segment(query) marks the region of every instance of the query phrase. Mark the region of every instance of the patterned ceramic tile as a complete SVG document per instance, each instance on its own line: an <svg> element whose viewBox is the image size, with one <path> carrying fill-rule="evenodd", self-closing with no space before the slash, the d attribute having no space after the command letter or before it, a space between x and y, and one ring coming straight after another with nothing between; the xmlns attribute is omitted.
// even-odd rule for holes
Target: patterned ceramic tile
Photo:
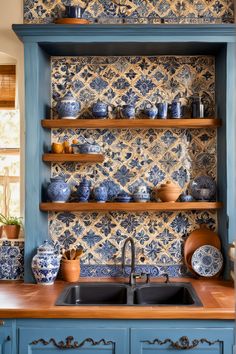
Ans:
<svg viewBox="0 0 236 354"><path fill-rule="evenodd" d="M0 242L0 280L18 280L23 278L24 272L24 242L22 241L17 241L5 240L1 239Z"/></svg>
<svg viewBox="0 0 236 354"><path fill-rule="evenodd" d="M141 184L146 183L154 199L156 188L168 179L178 183L183 190L187 190L191 180L201 174L208 174L216 179L216 129L201 129L123 130L117 129L105 130L53 129L52 134L52 141L71 141L76 138L81 142L87 141L96 141L101 147L105 156L104 162L100 164L52 164L52 175L64 174L72 188L85 177L95 185L102 183L110 185L117 190L124 190L131 193ZM114 107L128 103L136 103L138 116L142 116L142 110L148 101L155 102L162 99L170 101L177 97L187 106L189 97L199 93L203 98L208 116L214 114L215 96L215 74L214 59L210 57L162 57L106 57L52 58L52 106L55 107L57 100L70 90L81 102L81 117L91 117L91 105L99 98L113 106L110 118L114 118L118 115ZM82 261L82 276L121 276L121 249L127 235L131 235L135 240L137 250L136 255L137 268L150 272L154 277L166 272L173 276L181 276L187 273L183 263L183 243L188 234L200 223L207 223L212 229L217 229L217 217L215 212L124 213L51 213L49 219L49 230L52 238L60 243L65 250L75 245L82 245L85 251ZM186 109L186 115L190 114Z"/></svg>
<svg viewBox="0 0 236 354"><path fill-rule="evenodd" d="M64 12L64 5L79 5L85 9L83 17L88 18L94 21L109 23L122 23L123 21L129 23L160 23L162 18L167 23L221 23L234 22L234 0L200 0L196 1L190 0L185 1L173 0L175 1L165 0L158 1L150 0L127 0L129 1L108 0L24 0L24 19L25 23L48 23L53 21L53 19L63 16Z"/></svg>

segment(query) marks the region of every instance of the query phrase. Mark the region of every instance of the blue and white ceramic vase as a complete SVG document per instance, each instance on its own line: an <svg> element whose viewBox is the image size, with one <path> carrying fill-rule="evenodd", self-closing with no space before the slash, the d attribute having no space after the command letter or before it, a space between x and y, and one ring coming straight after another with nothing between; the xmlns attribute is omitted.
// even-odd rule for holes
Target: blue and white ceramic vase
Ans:
<svg viewBox="0 0 236 354"><path fill-rule="evenodd" d="M90 196L91 190L91 186L90 182L85 179L83 179L79 185L80 186L76 186L77 190L77 197L79 202L88 202Z"/></svg>
<svg viewBox="0 0 236 354"><path fill-rule="evenodd" d="M97 101L97 102L93 104L92 109L92 113L94 117L98 118L103 119L108 117L108 104L105 103L100 100Z"/></svg>
<svg viewBox="0 0 236 354"><path fill-rule="evenodd" d="M108 192L106 187L104 186L99 186L94 188L93 193L95 200L99 203L105 203L107 201L108 197Z"/></svg>
<svg viewBox="0 0 236 354"><path fill-rule="evenodd" d="M131 119L135 118L136 113L136 109L134 105L130 104L126 105L124 105L124 106L120 108L120 112L121 118L127 119Z"/></svg>
<svg viewBox="0 0 236 354"><path fill-rule="evenodd" d="M56 106L56 109L60 118L65 119L74 119L78 118L81 106L79 102L75 99L71 93L69 93L59 100Z"/></svg>
<svg viewBox="0 0 236 354"><path fill-rule="evenodd" d="M160 102L157 104L158 112L158 118L162 119L166 119L168 115L168 103L166 102Z"/></svg>
<svg viewBox="0 0 236 354"><path fill-rule="evenodd" d="M52 243L46 240L42 245L37 248L37 254L33 257L31 267L32 265L32 271L36 281L38 284L47 285L52 285L56 278L60 267L60 263L61 255L57 253L55 248Z"/></svg>
<svg viewBox="0 0 236 354"><path fill-rule="evenodd" d="M65 182L65 178L60 176L56 176L58 177L50 178L51 182L48 186L47 191L48 196L50 200L50 201L58 203L64 203L68 201L70 197L71 193L71 190L67 183Z"/></svg>
<svg viewBox="0 0 236 354"><path fill-rule="evenodd" d="M176 119L181 118L182 114L182 111L181 102L180 102L177 100L173 100L171 104L171 117Z"/></svg>
<svg viewBox="0 0 236 354"><path fill-rule="evenodd" d="M146 115L147 117L147 118L151 119L155 119L157 116L158 112L158 108L154 105L153 106L150 102L150 104L147 104L144 110L145 117Z"/></svg>

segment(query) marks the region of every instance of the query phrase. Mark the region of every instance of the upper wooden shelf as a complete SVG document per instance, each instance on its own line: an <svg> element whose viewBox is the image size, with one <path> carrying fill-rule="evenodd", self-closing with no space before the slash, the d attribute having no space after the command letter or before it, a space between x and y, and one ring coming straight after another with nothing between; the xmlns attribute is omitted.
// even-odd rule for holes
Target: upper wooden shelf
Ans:
<svg viewBox="0 0 236 354"><path fill-rule="evenodd" d="M213 118L190 118L188 119L128 119L77 119L73 120L63 119L48 119L42 120L42 127L47 128L64 128L97 129L102 128L100 129L112 128L116 129L123 128L133 129L146 128L154 128L158 129L165 128L208 128L212 127L212 128L221 126L221 120Z"/></svg>
<svg viewBox="0 0 236 354"><path fill-rule="evenodd" d="M44 156L42 157L43 161L48 162L72 162L91 163L89 162L99 163L104 161L104 156L101 154L59 154L47 153L42 155Z"/></svg>
<svg viewBox="0 0 236 354"><path fill-rule="evenodd" d="M202 210L219 209L224 205L220 202L176 202L172 203L166 202L167 203L159 202L150 202L142 203L132 202L128 203L114 202L99 203L95 202L81 203L77 202L65 203L55 203L50 202L46 203L40 203L40 211L51 212L55 212L70 211L74 212L78 211L85 212L103 211L107 212L118 211L137 212L152 211L168 211L191 210Z"/></svg>

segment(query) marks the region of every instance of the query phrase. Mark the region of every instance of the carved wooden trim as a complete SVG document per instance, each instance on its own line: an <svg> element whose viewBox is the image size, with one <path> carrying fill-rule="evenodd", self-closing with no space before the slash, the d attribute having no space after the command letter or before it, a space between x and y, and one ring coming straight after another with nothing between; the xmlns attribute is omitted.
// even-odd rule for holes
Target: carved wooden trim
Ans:
<svg viewBox="0 0 236 354"><path fill-rule="evenodd" d="M153 344L157 344L161 346L169 343L171 347L176 348L174 349L184 350L196 348L199 344L207 343L210 347L211 346L217 343L221 343L221 341L219 339L214 341L210 341L204 338L200 339L193 339L191 342L187 336L182 336L178 341L174 341L168 338L163 341L162 341L158 339L154 339L153 341L149 341L149 340L143 342L145 343L153 345Z"/></svg>
<svg viewBox="0 0 236 354"><path fill-rule="evenodd" d="M104 339L98 340L100 341L95 341L91 338L87 338L80 343L79 343L76 341L74 341L74 337L73 336L69 336L65 339L65 343L64 341L60 341L58 342L53 338L52 338L48 341L45 340L41 338L42 339L35 340L29 344L33 345L37 345L39 343L44 344L42 345L46 346L50 344L53 344L56 348L61 349L78 349L82 347L87 343L89 343L93 346L96 346L101 344L106 345L112 345L116 344L112 341L107 341Z"/></svg>

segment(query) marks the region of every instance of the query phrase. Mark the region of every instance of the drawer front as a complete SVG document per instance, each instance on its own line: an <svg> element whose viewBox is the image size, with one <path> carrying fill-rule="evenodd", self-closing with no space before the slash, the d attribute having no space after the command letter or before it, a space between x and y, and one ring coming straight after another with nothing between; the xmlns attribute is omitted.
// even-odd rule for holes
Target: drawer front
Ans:
<svg viewBox="0 0 236 354"><path fill-rule="evenodd" d="M19 328L19 354L45 354L65 353L69 354L73 353L94 354L121 354L128 353L128 333L126 329L92 328L53 328L27 328Z"/></svg>
<svg viewBox="0 0 236 354"><path fill-rule="evenodd" d="M234 336L232 328L208 328L202 329L196 328L183 328L179 329L175 328L158 329L148 328L143 329L131 329L131 354L163 354L178 353L182 352L192 354L233 354L233 340Z"/></svg>

